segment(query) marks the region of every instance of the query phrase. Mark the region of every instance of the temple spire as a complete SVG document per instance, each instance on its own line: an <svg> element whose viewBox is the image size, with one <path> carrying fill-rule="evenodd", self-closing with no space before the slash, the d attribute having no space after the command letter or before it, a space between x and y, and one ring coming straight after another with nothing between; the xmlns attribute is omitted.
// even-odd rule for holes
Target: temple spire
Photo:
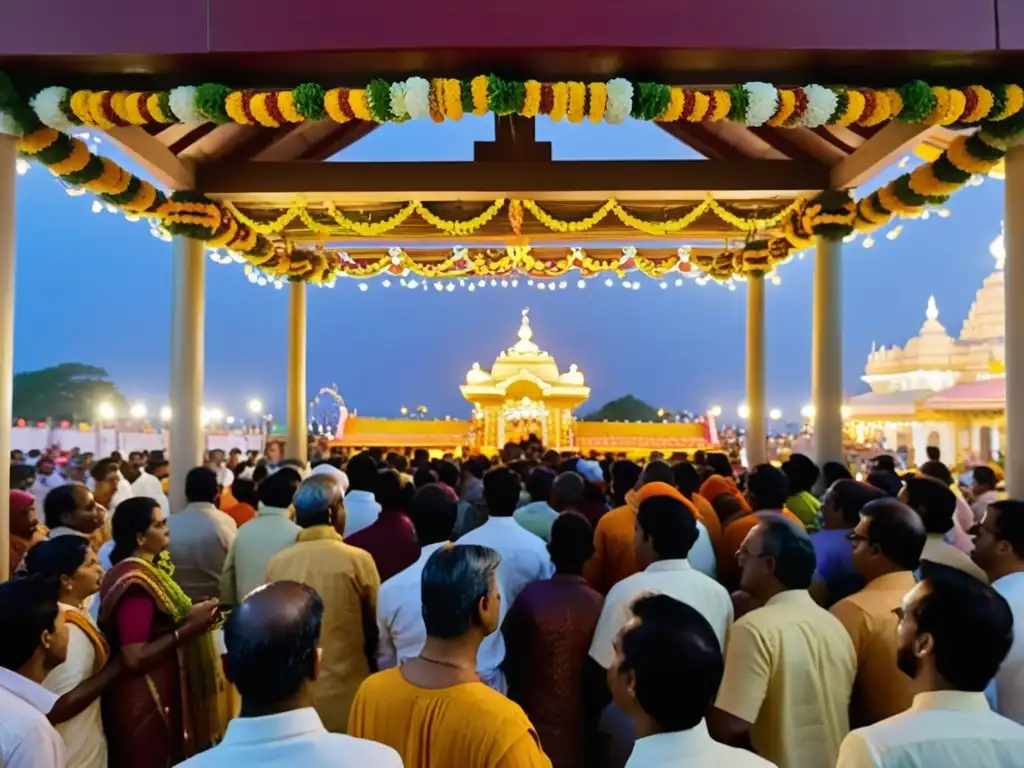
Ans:
<svg viewBox="0 0 1024 768"><path fill-rule="evenodd" d="M926 318L932 321L936 321L940 315L934 295L930 295L928 302L928 305L926 311Z"/></svg>
<svg viewBox="0 0 1024 768"><path fill-rule="evenodd" d="M521 355L528 354L535 354L539 352L539 347L532 340L533 333L530 325L529 314L529 307L522 309L521 316L521 325L518 334L519 341L514 345L510 351Z"/></svg>

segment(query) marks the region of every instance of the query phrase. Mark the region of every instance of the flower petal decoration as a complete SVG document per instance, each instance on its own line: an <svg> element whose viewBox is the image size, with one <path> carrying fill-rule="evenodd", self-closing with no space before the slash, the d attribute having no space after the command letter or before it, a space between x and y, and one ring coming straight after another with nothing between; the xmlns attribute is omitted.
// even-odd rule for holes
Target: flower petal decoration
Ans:
<svg viewBox="0 0 1024 768"><path fill-rule="evenodd" d="M60 131L70 131L78 124L70 119L63 107L64 103L70 98L70 92L66 87L52 86L37 92L30 100L30 105L38 118L43 124Z"/></svg>
<svg viewBox="0 0 1024 768"><path fill-rule="evenodd" d="M747 82L743 87L748 96L747 107L745 117L745 124L749 126L760 126L767 122L776 112L779 107L779 92L773 85L761 82Z"/></svg>
<svg viewBox="0 0 1024 768"><path fill-rule="evenodd" d="M607 105L605 115L606 122L613 124L622 124L632 111L634 91L632 83L624 78L615 78L608 81L606 88L607 92Z"/></svg>
<svg viewBox="0 0 1024 768"><path fill-rule="evenodd" d="M838 102L835 92L828 88L815 84L810 84L803 89L807 99L807 107L801 120L800 125L811 128L818 127L826 124L836 110Z"/></svg>
<svg viewBox="0 0 1024 768"><path fill-rule="evenodd" d="M196 98L197 88L192 86L180 86L171 90L168 99L170 108L176 118L183 123L201 123L206 121L206 117L201 113L196 105Z"/></svg>
<svg viewBox="0 0 1024 768"><path fill-rule="evenodd" d="M430 113L429 102L431 87L429 81L421 77L410 77L405 82L405 107L410 118L414 120L427 119Z"/></svg>

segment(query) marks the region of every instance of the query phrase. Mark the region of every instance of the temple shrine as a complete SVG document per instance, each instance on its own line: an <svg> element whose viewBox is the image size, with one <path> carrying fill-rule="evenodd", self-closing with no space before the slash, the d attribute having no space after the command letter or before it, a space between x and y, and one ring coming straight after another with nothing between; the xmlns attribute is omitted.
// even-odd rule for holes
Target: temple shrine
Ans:
<svg viewBox="0 0 1024 768"><path fill-rule="evenodd" d="M983 281L957 338L951 337L939 319L939 310L934 296L930 297L919 333L901 346L873 348L868 356L862 380L871 387L871 392L848 399L848 437L856 443L897 453L910 464L920 465L925 459L928 446L939 447L945 460L952 462L994 461L1001 452L1006 410L1004 258L1004 239L1002 233L989 247L997 268Z"/></svg>

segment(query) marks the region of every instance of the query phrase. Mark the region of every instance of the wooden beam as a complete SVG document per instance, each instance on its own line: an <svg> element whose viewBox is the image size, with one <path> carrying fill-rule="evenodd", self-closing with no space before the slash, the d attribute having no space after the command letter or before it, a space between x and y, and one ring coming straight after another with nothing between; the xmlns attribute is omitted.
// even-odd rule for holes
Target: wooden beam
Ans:
<svg viewBox="0 0 1024 768"><path fill-rule="evenodd" d="M182 190L195 189L194 165L191 161L179 159L166 145L140 127L116 127L106 130L107 136L122 150L146 170L158 185L174 190Z"/></svg>
<svg viewBox="0 0 1024 768"><path fill-rule="evenodd" d="M278 129L263 129L255 131L238 144L216 157L212 162L243 162L251 160L260 153L272 145L282 140L299 127L297 124L290 124Z"/></svg>
<svg viewBox="0 0 1024 768"><path fill-rule="evenodd" d="M792 159L807 159L831 166L845 159L848 153L839 149L835 145L806 128L778 128L762 126L749 129L756 135Z"/></svg>
<svg viewBox="0 0 1024 768"><path fill-rule="evenodd" d="M855 188L868 180L889 165L901 155L911 150L918 144L926 140L928 136L936 131L935 127L916 123L891 122L868 139L849 157L831 168L829 176L829 189L844 189Z"/></svg>
<svg viewBox="0 0 1024 768"><path fill-rule="evenodd" d="M710 160L723 160L743 156L736 148L709 131L703 125L687 122L677 121L669 123L654 123L659 127L701 155Z"/></svg>
<svg viewBox="0 0 1024 768"><path fill-rule="evenodd" d="M515 115L494 115L495 140L487 142L479 141L474 143L474 161L494 162L550 161L552 157L551 142L536 142L536 121Z"/></svg>
<svg viewBox="0 0 1024 768"><path fill-rule="evenodd" d="M371 121L351 121L342 125L337 126L335 130L307 148L297 159L302 160L325 161L349 146L361 140L375 130L379 124Z"/></svg>
<svg viewBox="0 0 1024 768"><path fill-rule="evenodd" d="M197 182L201 191L223 198L252 203L275 201L288 205L295 196L350 203L397 202L413 199L428 201L482 201L504 196L567 201L589 201L611 194L622 200L700 200L710 191L722 199L784 199L822 189L828 182L828 169L821 164L792 161L750 160L711 161L685 160L680 161L607 161L531 162L317 163L303 162L208 164L197 167Z"/></svg>

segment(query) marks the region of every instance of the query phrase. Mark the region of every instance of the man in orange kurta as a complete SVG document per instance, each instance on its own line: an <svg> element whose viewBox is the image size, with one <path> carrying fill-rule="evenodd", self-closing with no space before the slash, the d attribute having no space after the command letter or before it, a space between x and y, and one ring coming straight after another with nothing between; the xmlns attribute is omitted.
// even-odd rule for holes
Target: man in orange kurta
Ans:
<svg viewBox="0 0 1024 768"><path fill-rule="evenodd" d="M674 486L672 469L666 462L658 460L647 464L640 477L635 491L626 494L625 504L607 513L599 520L594 537L595 552L584 570L584 576L594 589L605 595L617 582L640 571L637 564L634 545L636 512L640 503L647 498L660 495L672 495L679 498L699 521L700 514L694 505L682 496ZM615 479L613 470L613 494L615 487ZM649 489L645 487L652 484L657 487Z"/></svg>

